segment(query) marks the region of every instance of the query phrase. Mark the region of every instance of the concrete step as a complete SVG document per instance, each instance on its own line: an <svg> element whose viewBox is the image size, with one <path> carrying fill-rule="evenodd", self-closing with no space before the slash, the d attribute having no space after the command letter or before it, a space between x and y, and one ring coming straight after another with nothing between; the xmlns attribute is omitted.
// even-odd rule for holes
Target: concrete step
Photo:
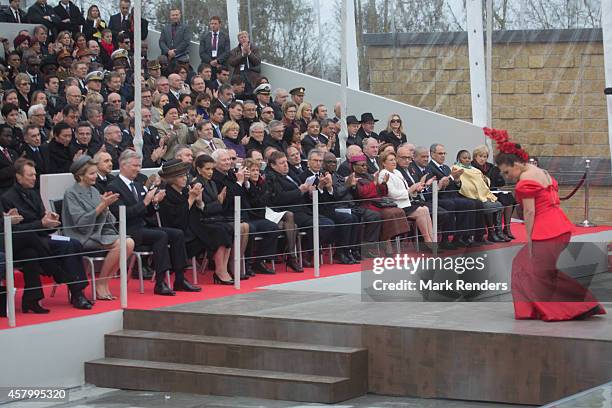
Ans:
<svg viewBox="0 0 612 408"><path fill-rule="evenodd" d="M159 332L169 332L187 334L269 340L348 347L363 347L361 330L358 326L326 322L308 321L284 318L273 318L267 317L197 313L163 310L141 310L129 309L124 311L124 330L139 330Z"/></svg>
<svg viewBox="0 0 612 408"><path fill-rule="evenodd" d="M85 381L103 387L142 390L182 392L234 396L245 396L258 398L326 403L335 403L362 395L368 390L346 377L325 376L239 368L235 368L126 359L106 358L85 363Z"/></svg>
<svg viewBox="0 0 612 408"><path fill-rule="evenodd" d="M367 365L367 350L362 348L332 346L267 340L212 336L137 330L124 330L105 335L105 356L112 358L143 360L163 362L286 372L304 374L323 375L366 379Z"/></svg>

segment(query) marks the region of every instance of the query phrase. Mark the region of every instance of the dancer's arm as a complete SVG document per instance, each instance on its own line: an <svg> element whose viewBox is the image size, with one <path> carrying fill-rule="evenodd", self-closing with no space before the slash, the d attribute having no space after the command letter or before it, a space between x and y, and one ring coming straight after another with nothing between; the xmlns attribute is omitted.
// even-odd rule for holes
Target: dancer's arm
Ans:
<svg viewBox="0 0 612 408"><path fill-rule="evenodd" d="M522 202L523 212L523 219L525 224L527 237L527 241L530 249L530 255L531 253L531 247L532 239L531 239L534 222L535 216L535 203L534 198L523 198Z"/></svg>

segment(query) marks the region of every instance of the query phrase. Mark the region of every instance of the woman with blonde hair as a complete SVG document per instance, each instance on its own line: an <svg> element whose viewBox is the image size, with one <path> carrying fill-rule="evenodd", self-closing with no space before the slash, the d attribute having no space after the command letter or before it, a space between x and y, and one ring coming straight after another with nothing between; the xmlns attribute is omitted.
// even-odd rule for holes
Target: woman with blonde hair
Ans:
<svg viewBox="0 0 612 408"><path fill-rule="evenodd" d="M311 104L306 102L304 102L299 105L297 109L295 118L300 129L301 134L307 132L308 124L313 117L312 114L313 112Z"/></svg>
<svg viewBox="0 0 612 408"><path fill-rule="evenodd" d="M169 98L167 94L159 93L155 93L154 97L153 98L153 106L157 112L157 117L161 119L162 117L163 119L163 107L167 104L169 103Z"/></svg>
<svg viewBox="0 0 612 408"><path fill-rule="evenodd" d="M101 17L99 9L97 5L91 5L87 11L85 23L82 30L88 40L100 40L102 37L102 31L107 28L107 24Z"/></svg>
<svg viewBox="0 0 612 408"><path fill-rule="evenodd" d="M481 145L474 148L472 155L472 160L471 165L482 172L489 180L489 186L495 196L503 207L502 215L497 232L500 237L507 241L515 239L511 231L511 219L514 208L517 204L514 195L511 191L501 191L501 188L505 186L506 182L502 176L499 167L487 161L490 155L489 148L485 145Z"/></svg>
<svg viewBox="0 0 612 408"><path fill-rule="evenodd" d="M233 149L236 153L237 157L244 159L246 158L246 150L244 145L239 141L240 126L237 122L230 120L223 125L221 130L222 136L222 141L226 144L227 149Z"/></svg>
<svg viewBox="0 0 612 408"><path fill-rule="evenodd" d="M381 143L391 143L396 150L400 144L407 143L407 139L406 135L403 131L403 126L401 117L395 113L390 115L386 129L380 133L378 138Z"/></svg>

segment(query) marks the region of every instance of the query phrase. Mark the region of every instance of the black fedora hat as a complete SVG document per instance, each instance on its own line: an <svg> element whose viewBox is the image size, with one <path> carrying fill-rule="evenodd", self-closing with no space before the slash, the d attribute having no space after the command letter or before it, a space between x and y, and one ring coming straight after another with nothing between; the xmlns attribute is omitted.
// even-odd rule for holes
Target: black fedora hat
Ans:
<svg viewBox="0 0 612 408"><path fill-rule="evenodd" d="M191 167L189 163L186 163L178 159L173 159L168 161L163 164L161 170L158 171L159 176L163 178L169 178L184 175L188 173L190 168Z"/></svg>
<svg viewBox="0 0 612 408"><path fill-rule="evenodd" d="M379 120L374 118L373 114L369 112L368 112L361 114L361 118L360 123L374 122L378 122Z"/></svg>
<svg viewBox="0 0 612 408"><path fill-rule="evenodd" d="M347 125L356 124L360 124L360 121L353 115L349 115L346 120L347 124Z"/></svg>

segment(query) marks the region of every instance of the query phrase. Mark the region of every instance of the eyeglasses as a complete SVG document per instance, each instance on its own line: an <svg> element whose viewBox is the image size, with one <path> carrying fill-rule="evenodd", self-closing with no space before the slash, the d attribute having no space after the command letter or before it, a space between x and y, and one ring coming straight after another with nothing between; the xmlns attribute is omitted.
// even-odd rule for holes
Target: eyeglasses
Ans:
<svg viewBox="0 0 612 408"><path fill-rule="evenodd" d="M401 119L393 119L389 122L394 123L402 123Z"/></svg>
<svg viewBox="0 0 612 408"><path fill-rule="evenodd" d="M237 159L237 157L231 157L229 158L233 161L236 161Z"/></svg>

